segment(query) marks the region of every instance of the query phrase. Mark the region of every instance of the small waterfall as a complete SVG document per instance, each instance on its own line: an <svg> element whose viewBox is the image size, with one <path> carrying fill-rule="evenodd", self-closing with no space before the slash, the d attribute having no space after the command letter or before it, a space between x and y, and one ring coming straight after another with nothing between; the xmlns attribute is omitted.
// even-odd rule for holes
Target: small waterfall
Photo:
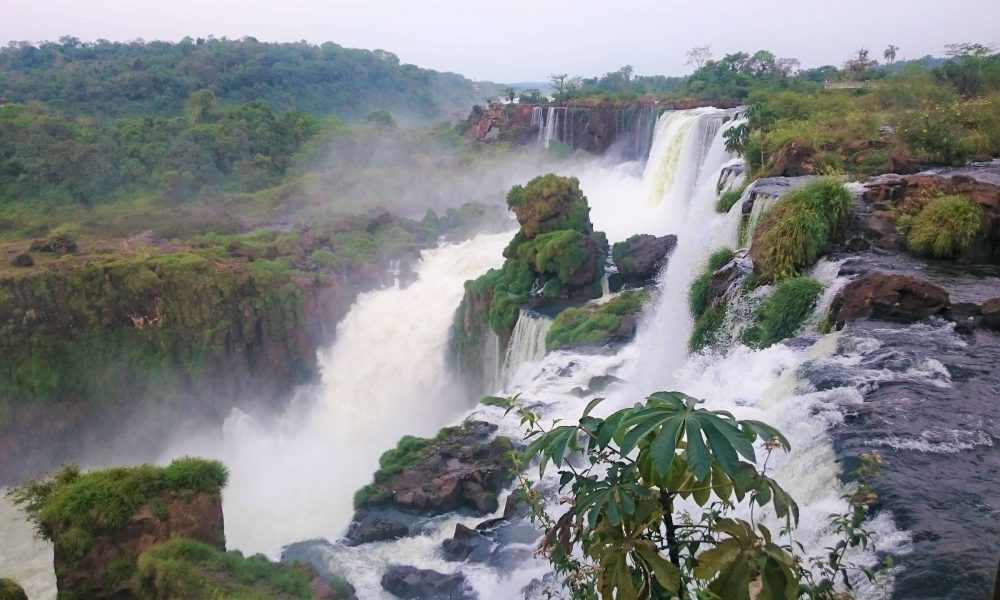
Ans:
<svg viewBox="0 0 1000 600"><path fill-rule="evenodd" d="M500 388L502 384L501 375L500 350L500 342L498 337L492 329L488 326L483 343L482 361L485 389L491 392Z"/></svg>
<svg viewBox="0 0 1000 600"><path fill-rule="evenodd" d="M552 320L546 317L525 309L521 309L504 358L503 371L503 383L505 384L512 380L522 367L538 362L545 356L546 350L545 341L547 333L552 324Z"/></svg>
<svg viewBox="0 0 1000 600"><path fill-rule="evenodd" d="M548 107L545 119L545 125L543 141L543 147L547 149L555 136L557 131L557 126L556 124L558 111L558 107Z"/></svg>
<svg viewBox="0 0 1000 600"><path fill-rule="evenodd" d="M545 141L545 121L543 108L539 106L533 106L532 109L530 125L537 128L536 146L544 147Z"/></svg>

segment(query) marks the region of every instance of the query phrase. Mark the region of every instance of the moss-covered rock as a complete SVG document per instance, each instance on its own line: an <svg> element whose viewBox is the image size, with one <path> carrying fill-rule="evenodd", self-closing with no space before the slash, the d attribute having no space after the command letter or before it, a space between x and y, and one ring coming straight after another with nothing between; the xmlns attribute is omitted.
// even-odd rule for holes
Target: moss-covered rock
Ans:
<svg viewBox="0 0 1000 600"><path fill-rule="evenodd" d="M514 186L508 195L508 205L516 214L521 227L504 250L505 263L501 269L493 269L480 277L465 284L465 294L454 319L451 348L455 363L471 389L480 393L484 388L484 348L490 329L497 337L500 350L506 347L517 322L521 307L531 302L553 299L580 301L599 297L608 249L607 240L603 233L594 231L589 218L589 208L576 179L547 174L534 179L525 186Z"/></svg>
<svg viewBox="0 0 1000 600"><path fill-rule="evenodd" d="M610 343L630 341L635 336L636 317L642 310L650 295L644 290L623 292L606 303L600 304L588 304L578 308L571 307L561 311L554 321L546 336L546 347L549 351L564 348L594 346L603 346Z"/></svg>
<svg viewBox="0 0 1000 600"><path fill-rule="evenodd" d="M396 447L384 453L380 459L380 467L373 477L373 482L357 492L354 498L355 509L368 510L368 516L386 508L421 514L437 515L464 507L485 515L498 508L497 493L513 479L513 447L509 439L504 437L492 437L497 426L484 422L468 421L459 426L443 428L434 439L405 436Z"/></svg>
<svg viewBox="0 0 1000 600"><path fill-rule="evenodd" d="M589 216L589 206L579 186L579 180L574 177L562 177L551 173L533 178L526 186L516 185L510 190L507 196L508 207L514 212L521 227L524 238L529 240L537 235L562 230L573 230L586 234L592 233L593 229Z"/></svg>
<svg viewBox="0 0 1000 600"><path fill-rule="evenodd" d="M225 543L220 492L229 475L221 462L182 457L164 468L148 465L114 468L84 473L74 466L66 466L50 477L13 488L8 494L14 502L23 508L41 537L54 543L54 570L61 597L67 594L90 598L108 597L130 589L139 556L152 545L178 537L191 538L223 551Z"/></svg>

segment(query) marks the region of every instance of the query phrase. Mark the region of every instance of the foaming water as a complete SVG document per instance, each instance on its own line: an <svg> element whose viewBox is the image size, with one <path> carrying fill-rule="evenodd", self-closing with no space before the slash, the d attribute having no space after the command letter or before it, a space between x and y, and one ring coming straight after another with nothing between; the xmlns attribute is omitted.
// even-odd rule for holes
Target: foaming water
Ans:
<svg viewBox="0 0 1000 600"><path fill-rule="evenodd" d="M544 356L546 348L545 344L546 336L552 324L552 319L526 310L521 309L507 349L503 364L503 383L510 382L521 368L530 368Z"/></svg>
<svg viewBox="0 0 1000 600"><path fill-rule="evenodd" d="M263 422L238 410L225 423L221 440L184 441L163 458L184 454L196 454L219 458L230 468L231 476L223 500L228 546L248 552L276 552L282 544L319 536L339 538L351 518L353 492L368 483L382 453L404 435L429 435L455 418L469 405L445 365L450 323L462 295L464 282L501 263L501 252L512 234L483 235L467 242L425 251L417 271L417 281L405 288L363 293L338 327L334 346L319 353L322 383L301 393L287 413L275 421Z"/></svg>
<svg viewBox="0 0 1000 600"><path fill-rule="evenodd" d="M47 600L56 598L56 584L53 569L53 552L51 544L35 538L31 525L26 522L23 512L11 504L4 494L6 490L0 487L0 576L14 579L23 587L28 597L34 600Z"/></svg>

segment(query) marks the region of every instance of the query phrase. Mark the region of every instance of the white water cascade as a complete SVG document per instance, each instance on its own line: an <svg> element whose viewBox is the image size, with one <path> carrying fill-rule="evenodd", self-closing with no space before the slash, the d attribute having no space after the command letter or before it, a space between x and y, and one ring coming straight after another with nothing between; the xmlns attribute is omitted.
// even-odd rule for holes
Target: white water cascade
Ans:
<svg viewBox="0 0 1000 600"><path fill-rule="evenodd" d="M513 379L522 368L529 368L544 357L546 349L545 343L546 335L552 324L552 319L525 309L521 309L506 352L502 369L503 377L502 383L507 384Z"/></svg>
<svg viewBox="0 0 1000 600"><path fill-rule="evenodd" d="M511 233L478 236L471 241L424 251L414 284L362 294L338 328L334 346L320 352L321 384L300 394L291 410L276 423L263 423L239 411L225 422L222 440L183 443L170 454L198 454L220 458L232 473L223 499L228 545L246 552L275 552L284 544L323 535L337 540L352 518L352 493L369 482L378 465L378 457L405 435L431 435L462 413L470 405L447 367L447 347L452 318L463 292L463 282L501 264L501 252Z"/></svg>

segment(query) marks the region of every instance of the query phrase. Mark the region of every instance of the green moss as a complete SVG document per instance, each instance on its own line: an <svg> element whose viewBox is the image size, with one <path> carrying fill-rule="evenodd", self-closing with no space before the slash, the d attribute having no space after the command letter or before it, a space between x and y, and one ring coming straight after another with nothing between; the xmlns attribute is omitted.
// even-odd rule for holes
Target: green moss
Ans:
<svg viewBox="0 0 1000 600"><path fill-rule="evenodd" d="M246 557L237 551L223 552L203 543L189 539L177 538L150 548L139 557L136 570L137 586L140 597L157 598L239 598L243 599L292 598L312 598L310 579L305 569L274 564L261 555Z"/></svg>
<svg viewBox="0 0 1000 600"><path fill-rule="evenodd" d="M613 336L618 328L620 317L627 314L639 313L649 298L649 293L644 290L623 292L609 301L600 305L589 304L579 308L568 308L559 313L546 335L546 347L549 351L561 348L581 346L603 343Z"/></svg>
<svg viewBox="0 0 1000 600"><path fill-rule="evenodd" d="M0 600L29 600L23 588L14 580L0 577Z"/></svg>
<svg viewBox="0 0 1000 600"><path fill-rule="evenodd" d="M551 173L533 178L526 186L516 185L512 187L507 196L507 206L519 214L523 212L530 213L530 218L521 223L525 238L529 239L539 234L568 229L589 234L592 230L587 202L579 186L579 180L574 177L563 177Z"/></svg>
<svg viewBox="0 0 1000 600"><path fill-rule="evenodd" d="M562 230L541 234L517 247L517 257L523 266L529 266L535 273L555 275L562 284L567 285L582 272L594 271L598 280L603 274L603 260L598 260L601 256L593 254L593 245L588 244L588 236L574 230Z"/></svg>
<svg viewBox="0 0 1000 600"><path fill-rule="evenodd" d="M328 250L322 249L313 252L309 258L309 262L319 265L330 265L336 262L337 258L335 254Z"/></svg>
<svg viewBox="0 0 1000 600"><path fill-rule="evenodd" d="M792 276L815 263L831 238L839 233L846 223L851 208L852 198L846 188L836 179L820 179L787 193L763 215L756 226L751 251L756 271L767 281L775 281Z"/></svg>
<svg viewBox="0 0 1000 600"><path fill-rule="evenodd" d="M961 196L946 196L932 200L913 218L908 230L907 240L910 248L919 253L940 258L951 257L967 249L981 229L982 219L982 208L969 198Z"/></svg>
<svg viewBox="0 0 1000 600"><path fill-rule="evenodd" d="M709 296L711 280L714 273L732 260L734 252L728 248L720 248L712 253L703 272L692 282L688 296L689 308L693 317L697 320L709 308Z"/></svg>
<svg viewBox="0 0 1000 600"><path fill-rule="evenodd" d="M783 280L775 288L774 292L765 300L755 324L747 330L743 338L746 343L763 348L796 334L813 312L817 301L824 288L822 284L810 277L799 276Z"/></svg>
<svg viewBox="0 0 1000 600"><path fill-rule="evenodd" d="M696 320L689 341L688 346L690 353L698 352L714 343L720 330L724 325L726 313L726 307L722 305L714 305L703 312L701 316Z"/></svg>
<svg viewBox="0 0 1000 600"><path fill-rule="evenodd" d="M721 194L716 203L715 208L716 212L727 214L739 200L748 186L748 181L739 186L726 191Z"/></svg>
<svg viewBox="0 0 1000 600"><path fill-rule="evenodd" d="M165 493L218 493L227 482L228 470L218 461L185 457L174 461L165 468L146 464L135 467L119 467L83 473L74 465L67 465L48 478L26 483L9 491L8 496L25 510L29 519L42 537L57 544L71 556L78 558L83 556L93 543L96 532L121 527L144 506Z"/></svg>

